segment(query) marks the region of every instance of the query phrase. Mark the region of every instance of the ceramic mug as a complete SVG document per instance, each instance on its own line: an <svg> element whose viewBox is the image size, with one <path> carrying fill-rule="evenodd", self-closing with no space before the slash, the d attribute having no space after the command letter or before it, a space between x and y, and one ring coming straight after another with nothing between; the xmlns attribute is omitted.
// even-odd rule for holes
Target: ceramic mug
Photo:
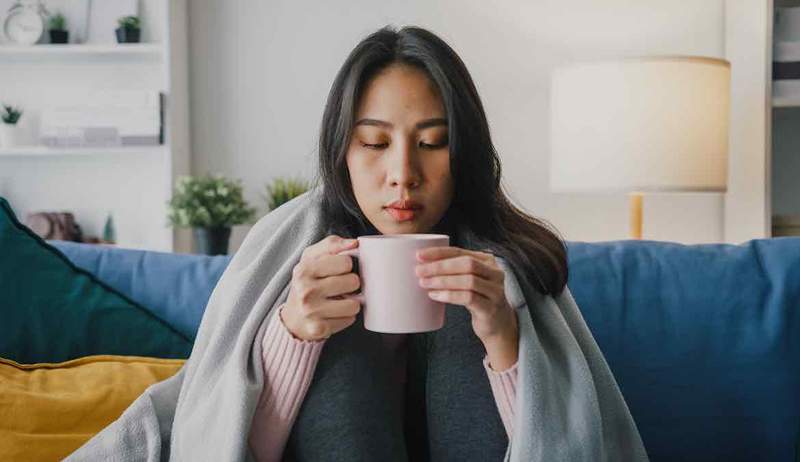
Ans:
<svg viewBox="0 0 800 462"><path fill-rule="evenodd" d="M409 333L433 331L443 327L445 316L445 303L431 299L428 295L428 289L421 286L415 269L419 262L416 257L417 250L429 247L449 246L449 236L444 234L396 234L392 235L374 235L357 237L360 247L338 253L352 256L357 259L358 267L357 271L361 280L361 293L344 296L348 298L354 298L363 304L363 316L365 328L371 331L386 333Z"/></svg>

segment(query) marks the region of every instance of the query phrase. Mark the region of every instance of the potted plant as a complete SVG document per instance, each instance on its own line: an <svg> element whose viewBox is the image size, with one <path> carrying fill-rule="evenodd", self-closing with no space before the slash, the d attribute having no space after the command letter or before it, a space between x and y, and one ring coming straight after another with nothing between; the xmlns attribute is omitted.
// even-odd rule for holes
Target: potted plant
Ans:
<svg viewBox="0 0 800 462"><path fill-rule="evenodd" d="M48 24L48 29L50 37L50 42L54 44L64 44L68 43L69 32L66 28L66 20L64 15L59 12L49 17Z"/></svg>
<svg viewBox="0 0 800 462"><path fill-rule="evenodd" d="M309 182L301 179L288 178L277 178L271 183L266 185L266 195L263 196L267 204L268 211L274 210L283 204L309 190L310 186Z"/></svg>
<svg viewBox="0 0 800 462"><path fill-rule="evenodd" d="M0 116L2 119L2 128L0 132L0 145L10 147L20 144L21 135L19 126L17 125L22 115L22 110L17 107L3 104L3 110Z"/></svg>
<svg viewBox="0 0 800 462"><path fill-rule="evenodd" d="M118 19L118 26L115 30L118 43L138 43L140 40L140 34L141 30L139 17L134 15L129 16L125 16Z"/></svg>
<svg viewBox="0 0 800 462"><path fill-rule="evenodd" d="M251 222L255 214L255 209L248 206L243 196L240 180L231 180L219 175L206 175L197 177L183 176L178 178L172 199L168 202L168 220L172 226L192 228L196 251L203 254L214 255L226 254L232 226Z"/></svg>

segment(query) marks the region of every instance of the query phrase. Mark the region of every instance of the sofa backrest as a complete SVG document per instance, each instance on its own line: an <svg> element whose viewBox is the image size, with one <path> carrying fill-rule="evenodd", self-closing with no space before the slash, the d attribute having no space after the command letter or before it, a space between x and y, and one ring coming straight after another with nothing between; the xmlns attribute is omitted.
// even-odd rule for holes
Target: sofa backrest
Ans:
<svg viewBox="0 0 800 462"><path fill-rule="evenodd" d="M63 252L74 264L90 272L109 285L152 311L157 316L194 340L206 305L214 288L232 256L212 256L158 252L113 247L54 240L46 241Z"/></svg>
<svg viewBox="0 0 800 462"><path fill-rule="evenodd" d="M755 239L741 245L719 244L688 245L651 241L619 241L596 243L569 242L569 287L584 317L613 372L653 460L795 460L800 429L800 238Z"/></svg>
<svg viewBox="0 0 800 462"><path fill-rule="evenodd" d="M750 241L741 245L719 244L688 245L655 241L567 242L570 275L568 285L585 319L616 378L653 461L692 460L795 460L800 432L800 238L783 237ZM160 253L50 241L75 262L194 338L207 301L230 258Z"/></svg>

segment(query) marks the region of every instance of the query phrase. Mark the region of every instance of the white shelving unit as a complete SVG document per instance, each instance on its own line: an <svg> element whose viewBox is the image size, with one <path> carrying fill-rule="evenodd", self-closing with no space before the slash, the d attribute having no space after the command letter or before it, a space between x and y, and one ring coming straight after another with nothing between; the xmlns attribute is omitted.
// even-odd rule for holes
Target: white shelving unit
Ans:
<svg viewBox="0 0 800 462"><path fill-rule="evenodd" d="M160 145L162 146L147 146L93 147L62 147L32 146L21 146L6 148L0 148L0 157L24 157L45 156L49 157L70 156L88 156L135 155L145 153L156 153L166 156L170 155L168 146Z"/></svg>
<svg viewBox="0 0 800 462"><path fill-rule="evenodd" d="M772 236L800 235L800 184L800 135L796 129L800 121L800 81L771 81L772 92L771 109L769 113L769 131L771 154L771 166L767 174L770 179L770 198L772 206L771 225ZM773 56L791 57L800 56L800 41L779 41L773 25L769 39ZM775 17L775 8L784 7L800 7L800 0L776 0L773 5L771 22ZM772 80L772 66L769 70L769 80Z"/></svg>
<svg viewBox="0 0 800 462"><path fill-rule="evenodd" d="M0 59L26 58L41 59L50 59L60 56L70 57L87 56L107 57L112 56L136 56L158 58L162 57L164 49L163 44L145 43L138 43L134 44L39 44L32 46L5 45L0 48Z"/></svg>
<svg viewBox="0 0 800 462"><path fill-rule="evenodd" d="M141 44L71 44L61 45L39 44L28 47L0 43L0 101L23 107L21 123L35 143L41 111L48 107L88 102L96 92L135 90L158 92L166 94L164 113L164 144L156 146L88 147L51 147L35 145L0 148L0 195L8 199L19 219L24 222L27 213L38 211L71 211L86 235L100 236L108 213L113 215L119 246L169 252L188 248L188 243L177 243L182 236L167 225L167 206L176 176L189 174L189 143L186 0L138 0L143 26ZM8 1L0 0L0 23L4 20ZM72 7L73 3L60 2L59 7Z"/></svg>

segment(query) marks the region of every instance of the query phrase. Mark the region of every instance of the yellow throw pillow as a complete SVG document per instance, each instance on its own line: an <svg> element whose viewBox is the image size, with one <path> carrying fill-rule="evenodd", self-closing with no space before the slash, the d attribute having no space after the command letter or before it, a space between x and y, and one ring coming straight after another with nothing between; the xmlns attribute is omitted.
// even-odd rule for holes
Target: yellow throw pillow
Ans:
<svg viewBox="0 0 800 462"><path fill-rule="evenodd" d="M21 364L0 357L0 461L54 461L63 459L116 419L149 385L166 379L178 372L186 360L129 356L95 355L58 363Z"/></svg>

